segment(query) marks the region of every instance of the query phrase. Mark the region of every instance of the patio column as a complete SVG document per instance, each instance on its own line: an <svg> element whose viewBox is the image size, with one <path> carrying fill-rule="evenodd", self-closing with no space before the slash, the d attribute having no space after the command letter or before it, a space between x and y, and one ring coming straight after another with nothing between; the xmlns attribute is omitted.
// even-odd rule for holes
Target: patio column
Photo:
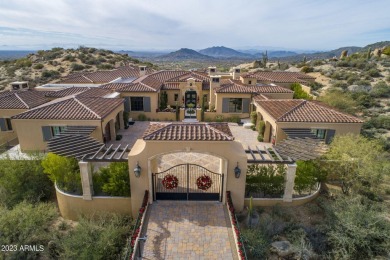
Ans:
<svg viewBox="0 0 390 260"><path fill-rule="evenodd" d="M125 125L124 126L123 111L120 111L119 114L119 127L120 129L124 129Z"/></svg>
<svg viewBox="0 0 390 260"><path fill-rule="evenodd" d="M112 118L112 120L110 120L109 124L111 137L111 141L115 141L116 139L116 133L115 126L115 122Z"/></svg>
<svg viewBox="0 0 390 260"><path fill-rule="evenodd" d="M93 190L92 174L90 165L88 162L80 161L79 164L81 179L83 195L83 199L86 200L92 200Z"/></svg>
<svg viewBox="0 0 390 260"><path fill-rule="evenodd" d="M285 189L283 199L284 202L292 202L292 198L294 186L294 182L296 174L296 170L297 166L296 163L291 164L287 165L287 169L285 181Z"/></svg>

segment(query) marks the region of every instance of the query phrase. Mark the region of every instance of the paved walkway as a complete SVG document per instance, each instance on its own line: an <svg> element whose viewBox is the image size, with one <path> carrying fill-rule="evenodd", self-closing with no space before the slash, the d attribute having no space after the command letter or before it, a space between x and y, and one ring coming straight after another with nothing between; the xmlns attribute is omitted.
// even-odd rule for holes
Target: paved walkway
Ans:
<svg viewBox="0 0 390 260"><path fill-rule="evenodd" d="M144 246L143 255L143 259L171 259L182 260L193 259L222 260L236 259L233 255L234 245L232 241L232 231L229 223L222 203L218 202L173 201L158 201L150 205L150 214L146 231L147 239Z"/></svg>

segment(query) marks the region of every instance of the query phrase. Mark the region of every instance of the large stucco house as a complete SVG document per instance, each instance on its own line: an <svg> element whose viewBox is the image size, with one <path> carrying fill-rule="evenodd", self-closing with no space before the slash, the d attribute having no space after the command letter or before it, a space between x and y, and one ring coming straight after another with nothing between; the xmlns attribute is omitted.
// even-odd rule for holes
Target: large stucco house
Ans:
<svg viewBox="0 0 390 260"><path fill-rule="evenodd" d="M199 122L202 118L202 106L204 107L203 120L209 122L229 120L234 117L242 119L249 118L251 112L256 111L259 119L263 120L266 124L263 141L275 144L296 134L323 139L328 143L335 134L359 133L363 121L335 110L318 102L292 99L294 93L288 87L297 81L306 88L315 78L300 73L290 72L260 72L242 74L238 68L234 68L232 73L218 73L215 67L209 67L207 72L176 70L154 71L144 66L124 66L113 70L79 73L68 76L58 83L44 85L32 90L1 92L0 97L0 136L4 141L18 137L21 151L37 150L46 151L48 141L69 126L96 126L90 135L102 144L115 139L117 130L122 129L128 124L123 119L133 121L141 120Z"/></svg>

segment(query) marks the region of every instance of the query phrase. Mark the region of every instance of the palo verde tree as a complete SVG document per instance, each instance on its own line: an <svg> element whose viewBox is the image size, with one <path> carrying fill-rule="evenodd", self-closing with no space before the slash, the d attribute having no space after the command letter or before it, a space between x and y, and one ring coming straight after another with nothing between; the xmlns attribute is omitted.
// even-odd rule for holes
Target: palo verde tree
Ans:
<svg viewBox="0 0 390 260"><path fill-rule="evenodd" d="M329 150L325 155L326 162L325 167L329 178L339 181L344 194L356 193L369 194L375 194L378 188L378 185L382 182L384 175L390 173L389 160L388 155L385 153L380 142L376 140L371 140L359 135L348 134L341 136L336 136L332 142Z"/></svg>

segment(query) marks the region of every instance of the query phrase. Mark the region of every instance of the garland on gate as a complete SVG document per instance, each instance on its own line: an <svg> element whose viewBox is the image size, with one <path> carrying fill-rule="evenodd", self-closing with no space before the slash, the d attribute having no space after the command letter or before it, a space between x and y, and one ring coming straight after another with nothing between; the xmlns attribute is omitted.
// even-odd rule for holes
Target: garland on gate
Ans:
<svg viewBox="0 0 390 260"><path fill-rule="evenodd" d="M170 190L177 188L178 184L178 178L174 175L169 174L165 176L162 181L163 186L167 189Z"/></svg>
<svg viewBox="0 0 390 260"><path fill-rule="evenodd" d="M210 177L206 175L205 175L198 177L196 182L198 189L205 190L205 191L209 189L211 186L213 182L212 181Z"/></svg>

